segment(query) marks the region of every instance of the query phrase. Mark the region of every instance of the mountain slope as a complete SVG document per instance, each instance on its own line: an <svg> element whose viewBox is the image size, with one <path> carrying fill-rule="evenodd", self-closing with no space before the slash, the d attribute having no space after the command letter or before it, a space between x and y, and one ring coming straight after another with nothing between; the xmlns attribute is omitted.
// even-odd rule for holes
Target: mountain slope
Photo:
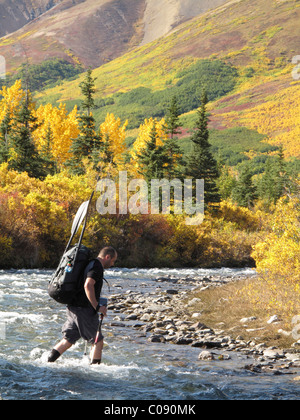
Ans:
<svg viewBox="0 0 300 420"><path fill-rule="evenodd" d="M211 126L218 129L240 126L248 127L268 136L271 143L285 145L287 156L300 156L299 133L299 106L300 84L291 76L292 68L291 61L293 56L300 52L300 39L298 35L298 27L300 19L300 2L289 0L285 1L265 0L243 0L231 2L198 17L182 25L170 35L143 46L95 70L99 98L119 92L127 92L142 86L158 91L170 88L180 80L179 74L197 61L203 59L214 60L218 59L237 67L239 74L239 80L233 92L211 104ZM79 85L83 76L76 81L66 83L39 96L40 101L42 97L53 102L63 101L73 105L80 97ZM112 109L108 106L104 109L108 112ZM285 110L290 115L286 118Z"/></svg>
<svg viewBox="0 0 300 420"><path fill-rule="evenodd" d="M227 2L229 0L159 0L161 1L153 0L146 0L146 8L144 16L144 36L142 41L142 45L149 43L167 34L174 28L184 21L199 15L211 9L213 9Z"/></svg>
<svg viewBox="0 0 300 420"><path fill-rule="evenodd" d="M31 21L37 18L61 2L63 0L0 0L0 37L1 37L16 31Z"/></svg>
<svg viewBox="0 0 300 420"><path fill-rule="evenodd" d="M136 27L143 17L144 5L144 0L63 0L57 6L17 31L10 35L0 39L0 54L6 57L8 70L16 70L28 56L30 63L39 63L47 59L60 58L93 67L98 66L122 54L134 45L138 45L142 35L139 35L140 29Z"/></svg>
<svg viewBox="0 0 300 420"><path fill-rule="evenodd" d="M275 80L276 75L289 70L293 56L300 52L300 38L298 34L298 26L300 19L300 2L291 0L284 1L264 0L241 0L230 2L212 11L202 15L182 25L170 35L138 48L95 70L99 94L107 95L120 90L127 91L140 86L144 86L157 90L173 84L178 80L177 74L200 59L221 59L239 68L242 75L247 82L265 76ZM66 83L56 91L61 100L75 99L78 92L77 88L81 79L76 82Z"/></svg>
<svg viewBox="0 0 300 420"><path fill-rule="evenodd" d="M0 35L9 34L0 40L0 54L6 58L8 70L16 70L28 57L32 63L37 63L53 57L81 63L86 67L97 67L125 53L132 48L164 35L180 23L203 12L226 2L226 0L81 0L0 0Z"/></svg>

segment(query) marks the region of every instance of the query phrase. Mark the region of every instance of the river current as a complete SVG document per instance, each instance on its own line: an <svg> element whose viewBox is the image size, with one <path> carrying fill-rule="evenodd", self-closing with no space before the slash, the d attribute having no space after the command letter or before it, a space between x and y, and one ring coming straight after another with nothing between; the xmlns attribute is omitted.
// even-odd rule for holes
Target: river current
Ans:
<svg viewBox="0 0 300 420"><path fill-rule="evenodd" d="M245 370L244 366L252 361L245 356L237 353L230 353L231 359L224 361L198 361L199 349L171 344L151 343L129 324L125 328L110 326L115 314L109 314L104 323L105 346L102 365L91 367L88 360L84 355L84 341L80 342L52 366L47 363L48 353L61 337L61 328L65 320L65 308L51 301L47 293L48 280L53 275L51 271L28 270L12 271L0 271L0 396L5 400L106 400L110 401L125 400L178 400L275 399L300 399L300 385L293 381L294 376L286 375L280 376L255 374ZM232 270L228 269L212 270L142 270L114 269L107 272L106 277L111 285L111 292L104 286L105 295L124 293L129 291L154 292L158 284L155 280L161 276L173 275L179 277L217 274L225 277L243 274L251 275L252 270ZM170 284L160 283L161 288L170 288ZM183 284L175 288L185 289Z"/></svg>

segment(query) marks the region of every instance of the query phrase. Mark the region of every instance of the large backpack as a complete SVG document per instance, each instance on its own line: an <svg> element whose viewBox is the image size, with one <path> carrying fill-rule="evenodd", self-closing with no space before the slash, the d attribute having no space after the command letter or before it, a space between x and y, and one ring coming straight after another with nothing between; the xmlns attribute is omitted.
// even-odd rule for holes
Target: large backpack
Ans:
<svg viewBox="0 0 300 420"><path fill-rule="evenodd" d="M71 305L76 298L77 294L84 288L84 273L91 260L91 251L83 245L76 245L64 254L56 271L50 282L48 290L50 297L60 304Z"/></svg>
<svg viewBox="0 0 300 420"><path fill-rule="evenodd" d="M82 204L77 213L72 226L71 237L61 260L57 269L49 283L48 292L50 297L60 304L71 305L78 293L82 290L84 283L84 272L91 260L91 252L89 249L82 245L83 238L87 223L88 215L88 210L92 200L94 193L93 193L89 201ZM85 221L80 238L79 243L72 247L72 242L83 221Z"/></svg>

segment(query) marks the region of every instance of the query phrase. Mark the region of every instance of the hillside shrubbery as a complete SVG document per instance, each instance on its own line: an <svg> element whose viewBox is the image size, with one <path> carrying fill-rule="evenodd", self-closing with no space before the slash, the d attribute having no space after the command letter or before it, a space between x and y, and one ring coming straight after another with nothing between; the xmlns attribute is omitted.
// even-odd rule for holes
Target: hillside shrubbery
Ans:
<svg viewBox="0 0 300 420"><path fill-rule="evenodd" d="M130 267L165 267L234 266L253 265L254 261L250 257L252 247L257 241L260 228L259 219L251 211L223 203L218 218L212 217L208 214L204 223L196 228L186 226L184 216L140 216L102 216L96 212L95 205L92 206L92 211L85 238L85 244L96 251L104 245L111 244L119 250L119 265ZM71 176L63 172L53 176L49 176L43 181L31 178L26 174L8 170L6 163L0 166L0 239L1 249L0 268L20 267L54 267L63 251L70 233L72 219L81 203L86 200L93 188L94 176Z"/></svg>
<svg viewBox="0 0 300 420"><path fill-rule="evenodd" d="M54 84L57 85L61 81L72 78L76 76L84 70L78 66L74 67L74 65L62 59L53 59L51 60L47 60L39 64L28 65L24 64L14 75L8 75L5 80L0 80L0 90L4 86L12 86L17 80L21 79L24 84L28 83L28 87L32 92L39 91Z"/></svg>
<svg viewBox="0 0 300 420"><path fill-rule="evenodd" d="M228 130L227 146L220 147L222 155L239 154L244 158L242 170L226 166L221 162L218 167L209 142L208 117L204 100L196 116L194 132L189 150L185 150L182 159L181 142L176 136L180 125L178 106L175 101L166 107L167 119L147 118L141 125L136 139L129 150L125 145L127 123L109 113L99 127L92 114L93 105L94 80L90 71L81 86L87 101L81 105L83 110L80 114L76 107L69 113L63 104L58 108L48 105L36 107L29 92L24 90L19 80L12 87L3 89L0 107L0 242L2 248L0 267L54 267L63 250L70 232L71 222L80 204L85 201L95 187L97 173L117 180L120 171L127 171L129 180L142 177L148 182L152 179L164 177L168 179L188 177L196 179L199 173L196 159L195 165L189 165L191 155L200 157L203 163L202 172L206 182L206 218L200 226L186 226L184 215L143 215L99 215L94 207L86 234L86 244L96 251L103 245L110 244L119 249L120 265L148 267L161 266L177 267L184 266L210 267L255 265L251 255L253 246L264 239L271 231L268 219L272 220L275 203L287 192L294 195L293 182L281 150L271 157L263 154L274 151L260 141L261 137L247 130ZM261 175L253 177L255 152L268 158L268 169ZM123 101L137 95L141 104L145 94L144 88L118 98ZM242 151L246 144L245 135L252 138L251 145L255 150L249 149L245 157ZM221 141L217 134L215 140L216 148ZM173 135L168 125L172 120L173 126ZM209 191L214 194L214 200L210 199ZM220 203L219 191L224 201Z"/></svg>
<svg viewBox="0 0 300 420"><path fill-rule="evenodd" d="M176 79L179 79L177 83L159 91L153 91L148 88L140 87L123 94L118 93L105 100L96 100L96 105L100 108L94 113L99 120L103 119L108 111L128 120L129 124L128 128L136 128L147 118L152 117L161 118L166 115L166 109L174 96L178 97L178 103L181 114L185 113L198 108L201 103L200 98L204 88L207 93L209 101L214 100L223 96L234 89L238 76L237 69L218 60L213 61L207 60L201 60L186 70L178 73Z"/></svg>

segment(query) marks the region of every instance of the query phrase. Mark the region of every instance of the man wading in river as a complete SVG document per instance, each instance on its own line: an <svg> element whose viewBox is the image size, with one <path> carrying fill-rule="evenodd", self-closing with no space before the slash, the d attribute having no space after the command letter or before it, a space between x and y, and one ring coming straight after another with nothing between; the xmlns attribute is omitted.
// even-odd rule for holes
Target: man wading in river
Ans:
<svg viewBox="0 0 300 420"><path fill-rule="evenodd" d="M84 290L77 296L76 300L72 306L68 306L67 311L67 321L63 327L62 331L64 339L53 349L49 357L48 362L53 363L65 352L73 346L81 338L94 345L91 354L91 364L101 364L103 345L103 337L102 333L98 334L99 330L99 312L103 316L107 316L107 308L104 306L100 307L98 303L100 299L101 292L103 284L103 278L104 270L113 267L117 259L117 253L115 249L111 247L105 247L100 253L97 259L90 263L85 271L85 277Z"/></svg>

